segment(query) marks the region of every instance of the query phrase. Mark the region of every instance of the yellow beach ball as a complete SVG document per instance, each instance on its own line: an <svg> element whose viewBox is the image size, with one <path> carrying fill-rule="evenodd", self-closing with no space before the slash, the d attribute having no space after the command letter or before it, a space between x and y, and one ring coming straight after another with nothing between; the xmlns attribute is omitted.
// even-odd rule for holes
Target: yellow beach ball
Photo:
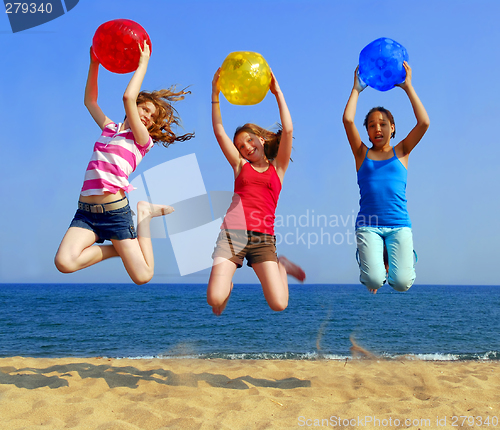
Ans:
<svg viewBox="0 0 500 430"><path fill-rule="evenodd" d="M271 71L266 61L262 55L255 52L239 51L228 54L221 67L219 79L220 87L221 91L229 102L236 105L252 105L260 103L266 95L270 87L271 79Z"/></svg>

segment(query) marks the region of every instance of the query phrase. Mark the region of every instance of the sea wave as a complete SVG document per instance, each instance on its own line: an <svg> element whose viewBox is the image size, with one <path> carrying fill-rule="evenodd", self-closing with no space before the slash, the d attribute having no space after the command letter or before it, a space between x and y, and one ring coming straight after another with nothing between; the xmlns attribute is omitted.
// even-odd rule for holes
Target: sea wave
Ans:
<svg viewBox="0 0 500 430"><path fill-rule="evenodd" d="M323 354L315 352L305 353L294 353L290 352L278 353L267 352L257 353L216 353L204 354L182 355L130 356L126 357L115 357L120 359L196 359L209 360L213 359L232 360L302 360L311 361L320 360L343 361L353 361L366 359L383 360L397 360L434 361L438 362L447 361L490 361L500 360L500 351L490 351L482 353L468 353L450 354L436 353L414 354L395 355L391 354L373 355L369 357L353 357L349 355Z"/></svg>

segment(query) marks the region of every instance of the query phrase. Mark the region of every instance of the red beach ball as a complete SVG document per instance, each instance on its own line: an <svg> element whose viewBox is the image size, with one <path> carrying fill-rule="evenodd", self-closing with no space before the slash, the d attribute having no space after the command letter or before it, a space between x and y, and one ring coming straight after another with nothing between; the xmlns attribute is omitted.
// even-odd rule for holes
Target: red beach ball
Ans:
<svg viewBox="0 0 500 430"><path fill-rule="evenodd" d="M116 19L105 23L98 27L93 37L92 48L94 53L102 66L111 72L121 74L133 72L137 69L140 57L139 42L142 46L145 40L152 51L151 40L144 28L134 21L126 19Z"/></svg>

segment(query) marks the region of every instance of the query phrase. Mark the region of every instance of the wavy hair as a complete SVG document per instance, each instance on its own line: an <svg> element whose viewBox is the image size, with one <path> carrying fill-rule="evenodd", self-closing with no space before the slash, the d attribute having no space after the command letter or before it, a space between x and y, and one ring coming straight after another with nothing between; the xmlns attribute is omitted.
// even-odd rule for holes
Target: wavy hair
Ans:
<svg viewBox="0 0 500 430"><path fill-rule="evenodd" d="M385 108L380 106L371 109L366 116L363 123L363 125L368 131L368 121L371 114L375 112L380 112L386 115L391 125L394 125L394 131L391 135L391 138L394 138L395 136L396 131L394 118L391 112Z"/></svg>
<svg viewBox="0 0 500 430"><path fill-rule="evenodd" d="M275 132L269 130L252 123L247 123L242 126L238 127L235 132L233 139L233 143L235 142L236 138L240 133L244 132L251 133L255 135L264 139L264 151L266 156L269 160L273 160L277 155L281 138L282 132L282 126L278 124L279 130Z"/></svg>
<svg viewBox="0 0 500 430"><path fill-rule="evenodd" d="M177 141L185 141L194 137L194 133L189 133L182 135L177 135L171 130L172 125L180 126L180 119L176 110L172 105L173 102L179 101L184 99L184 95L192 93L189 91L182 90L177 92L174 86L169 88L151 92L145 91L141 91L138 96L136 102L137 105L148 102L150 102L155 106L156 110L154 117L154 124L149 127L148 131L152 139L156 143L161 143L165 148Z"/></svg>

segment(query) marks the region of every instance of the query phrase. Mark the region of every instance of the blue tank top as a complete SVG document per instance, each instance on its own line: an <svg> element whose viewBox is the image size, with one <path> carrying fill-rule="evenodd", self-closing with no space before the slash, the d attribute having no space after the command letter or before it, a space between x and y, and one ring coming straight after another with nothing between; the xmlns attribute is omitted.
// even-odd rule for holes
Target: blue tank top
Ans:
<svg viewBox="0 0 500 430"><path fill-rule="evenodd" d="M407 208L406 192L407 174L407 170L397 157L393 148L394 156L387 160L374 160L367 158L368 150L361 166L357 173L358 183L360 191L360 210L357 217L356 223L356 227L370 226L371 227L388 227L392 228L405 227L411 227L411 223Z"/></svg>

